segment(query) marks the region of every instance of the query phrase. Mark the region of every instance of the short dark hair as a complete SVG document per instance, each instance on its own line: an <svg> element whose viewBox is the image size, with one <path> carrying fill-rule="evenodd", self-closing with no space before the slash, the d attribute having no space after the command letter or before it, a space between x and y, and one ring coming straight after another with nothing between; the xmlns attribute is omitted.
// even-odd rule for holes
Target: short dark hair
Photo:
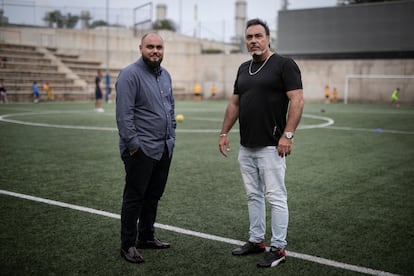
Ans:
<svg viewBox="0 0 414 276"><path fill-rule="evenodd" d="M246 24L246 29L250 27L251 26L256 25L260 25L264 27L266 35L269 36L270 36L270 31L268 26L266 22L258 18L253 19L249 20L248 20Z"/></svg>

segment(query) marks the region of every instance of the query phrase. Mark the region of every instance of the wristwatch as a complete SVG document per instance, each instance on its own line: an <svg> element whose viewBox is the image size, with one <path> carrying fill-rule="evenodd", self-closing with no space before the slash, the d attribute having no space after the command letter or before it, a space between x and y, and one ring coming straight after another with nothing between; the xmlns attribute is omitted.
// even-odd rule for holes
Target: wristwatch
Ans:
<svg viewBox="0 0 414 276"><path fill-rule="evenodd" d="M290 139L292 139L294 136L293 132L285 132L284 134L285 138Z"/></svg>

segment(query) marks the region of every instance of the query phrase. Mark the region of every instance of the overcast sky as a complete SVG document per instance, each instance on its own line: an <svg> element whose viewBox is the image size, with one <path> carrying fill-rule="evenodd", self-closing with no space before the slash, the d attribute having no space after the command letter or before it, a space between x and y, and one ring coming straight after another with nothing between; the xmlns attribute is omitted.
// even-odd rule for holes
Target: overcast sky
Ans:
<svg viewBox="0 0 414 276"><path fill-rule="evenodd" d="M180 32L191 36L195 35L202 38L207 38L222 41L229 41L234 36L235 30L235 6L236 0L155 0L151 1L143 0L109 0L109 19L110 23L116 23L130 27L133 25L133 8L152 2L152 18L155 19L155 13L157 4L167 4L167 18L175 22ZM106 20L106 0L0 0L0 5L4 11L4 15L8 17L10 23L19 23L44 25L42 19L47 11L58 9L64 14L70 13L79 15L82 10L89 10L92 20ZM247 0L247 19L258 17L266 21L272 31L277 28L276 20L278 11L282 5L282 0ZM289 9L300 9L326 7L331 7L336 5L337 0L289 0ZM137 21L144 20L151 13L148 5L136 14ZM198 24L195 23L197 18Z"/></svg>

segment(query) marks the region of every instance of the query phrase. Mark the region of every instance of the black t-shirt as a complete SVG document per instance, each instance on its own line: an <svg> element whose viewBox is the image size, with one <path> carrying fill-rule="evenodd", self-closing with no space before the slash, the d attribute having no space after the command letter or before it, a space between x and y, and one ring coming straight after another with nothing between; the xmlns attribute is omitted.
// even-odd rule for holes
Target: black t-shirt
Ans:
<svg viewBox="0 0 414 276"><path fill-rule="evenodd" d="M101 76L99 75L97 75L95 79L96 90L98 91L99 90L100 92L101 88L100 89Z"/></svg>
<svg viewBox="0 0 414 276"><path fill-rule="evenodd" d="M251 71L254 75L249 75L249 68L251 61L244 62L239 68L234 86L234 94L239 95L239 118L241 145L248 147L256 147L273 146L277 145L286 125L286 119L289 102L286 92L302 88L301 74L298 65L290 58L281 56L277 54L273 54L268 60L266 64L255 74L254 73L263 65L265 61L255 63L254 61L251 66Z"/></svg>

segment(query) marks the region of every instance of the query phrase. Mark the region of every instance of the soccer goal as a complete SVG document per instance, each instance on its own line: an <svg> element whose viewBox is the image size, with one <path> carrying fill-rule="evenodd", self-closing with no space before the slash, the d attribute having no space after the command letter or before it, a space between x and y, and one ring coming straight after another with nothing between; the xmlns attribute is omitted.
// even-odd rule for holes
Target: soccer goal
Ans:
<svg viewBox="0 0 414 276"><path fill-rule="evenodd" d="M389 102L391 93L395 88L399 87L405 97L401 97L404 101L411 102L414 100L412 91L414 91L414 75L388 75L374 74L370 75L364 74L352 74L345 76L344 101L346 105L349 101L360 102Z"/></svg>
<svg viewBox="0 0 414 276"><path fill-rule="evenodd" d="M153 5L150 1L133 9L133 22L134 34L136 37L138 29L139 30L146 29L151 29L152 15L153 9Z"/></svg>

